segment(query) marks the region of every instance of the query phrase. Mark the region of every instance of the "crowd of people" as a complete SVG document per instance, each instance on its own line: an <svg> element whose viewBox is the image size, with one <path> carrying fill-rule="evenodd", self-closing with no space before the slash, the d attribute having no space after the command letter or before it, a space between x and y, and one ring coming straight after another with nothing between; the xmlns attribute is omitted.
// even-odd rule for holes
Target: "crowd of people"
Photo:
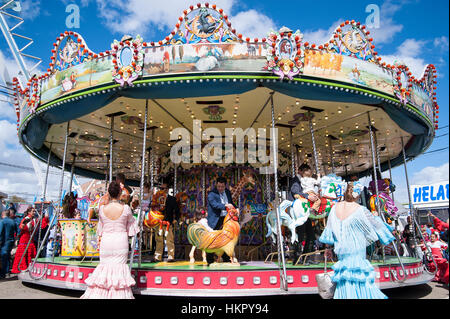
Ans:
<svg viewBox="0 0 450 319"><path fill-rule="evenodd" d="M40 226L41 232L33 230L38 226L38 213L36 209L31 206L28 207L22 216L17 216L17 211L14 204L10 204L7 208L1 212L0 229L1 267L0 274L0 279L3 279L12 274L17 274L27 269L29 264L36 255L36 249L37 245L42 239L49 225L49 220L48 215L44 215ZM41 257L45 257L45 251L42 251Z"/></svg>

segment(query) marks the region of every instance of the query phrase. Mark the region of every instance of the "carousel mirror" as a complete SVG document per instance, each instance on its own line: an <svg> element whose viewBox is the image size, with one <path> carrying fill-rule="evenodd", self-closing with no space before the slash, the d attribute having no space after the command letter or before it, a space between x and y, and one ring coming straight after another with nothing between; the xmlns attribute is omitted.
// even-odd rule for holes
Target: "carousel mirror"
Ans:
<svg viewBox="0 0 450 319"><path fill-rule="evenodd" d="M133 54L130 48L129 47L125 47L121 50L120 57L120 62L122 65L123 66L128 66L131 64L132 60Z"/></svg>

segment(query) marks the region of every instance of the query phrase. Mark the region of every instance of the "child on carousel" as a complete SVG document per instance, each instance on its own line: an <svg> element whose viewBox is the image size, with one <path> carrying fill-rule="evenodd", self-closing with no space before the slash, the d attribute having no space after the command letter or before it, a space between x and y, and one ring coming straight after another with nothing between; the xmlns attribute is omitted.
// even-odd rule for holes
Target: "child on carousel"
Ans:
<svg viewBox="0 0 450 319"><path fill-rule="evenodd" d="M201 207L201 208L197 209L194 216L194 222L199 224L203 226L206 230L210 232L214 231L208 224L207 218L208 214L205 208ZM196 247L194 246L193 245L189 254L190 259L190 263L195 263L195 260L194 255ZM204 263L207 263L206 255L206 251L202 251L202 258Z"/></svg>
<svg viewBox="0 0 450 319"><path fill-rule="evenodd" d="M318 199L316 201L312 202L311 209L316 210L314 211L319 211L320 206L321 204L321 200L319 194L316 190L316 187L320 187L321 180L320 173L317 177L315 174L312 174L312 170L310 168L308 169L303 171L303 175L300 180L303 191L305 193L309 195L316 195Z"/></svg>

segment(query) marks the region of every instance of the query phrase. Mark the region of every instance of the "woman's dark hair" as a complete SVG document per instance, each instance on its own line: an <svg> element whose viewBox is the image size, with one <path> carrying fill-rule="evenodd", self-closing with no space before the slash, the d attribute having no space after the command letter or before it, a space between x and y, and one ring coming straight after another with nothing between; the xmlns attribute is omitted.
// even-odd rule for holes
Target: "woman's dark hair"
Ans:
<svg viewBox="0 0 450 319"><path fill-rule="evenodd" d="M116 176L116 182L125 182L125 175L122 173L118 173Z"/></svg>
<svg viewBox="0 0 450 319"><path fill-rule="evenodd" d="M199 221L200 219L204 218L206 213L206 209L203 207L199 207L201 208L196 209L194 217L195 221Z"/></svg>
<svg viewBox="0 0 450 319"><path fill-rule="evenodd" d="M344 201L350 202L354 202L356 200L353 196L352 192L353 188L353 182L349 182L348 184L347 182L347 188L344 194Z"/></svg>
<svg viewBox="0 0 450 319"><path fill-rule="evenodd" d="M381 170L376 169L378 170L376 170L377 180L381 180L382 179L382 175L380 171Z"/></svg>
<svg viewBox="0 0 450 319"><path fill-rule="evenodd" d="M150 189L150 183L146 182L143 184L144 188L146 188Z"/></svg>
<svg viewBox="0 0 450 319"><path fill-rule="evenodd" d="M112 182L111 182L108 188L108 192L111 197L114 198L118 198L121 192L120 184L114 181Z"/></svg>
<svg viewBox="0 0 450 319"><path fill-rule="evenodd" d="M226 178L221 176L222 177L218 177L216 181L216 183L221 183L226 184L227 182Z"/></svg>
<svg viewBox="0 0 450 319"><path fill-rule="evenodd" d="M307 164L303 164L299 167L299 171L303 172L307 170L311 170L311 167Z"/></svg>

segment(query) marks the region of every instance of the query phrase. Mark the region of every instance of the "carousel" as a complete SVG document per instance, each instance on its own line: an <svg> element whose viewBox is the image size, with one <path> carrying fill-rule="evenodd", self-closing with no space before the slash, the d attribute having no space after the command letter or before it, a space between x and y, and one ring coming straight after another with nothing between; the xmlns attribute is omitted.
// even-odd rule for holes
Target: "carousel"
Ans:
<svg viewBox="0 0 450 319"><path fill-rule="evenodd" d="M149 182L151 190L163 181L169 183L180 207L182 217L174 223L176 262L150 262L153 234L164 229L159 212L136 209L136 217L143 231L131 241L130 268L136 282L133 293L147 295L193 296L232 296L318 293L315 275L324 272L324 251L316 250L313 254L320 264L306 265L304 255L293 261L291 250L296 241L295 230L307 218L313 219L315 229L321 234L331 207L341 196L340 183L351 176L374 176L395 166L404 165L407 179L406 161L421 155L431 144L437 128L438 108L435 97L436 71L433 65L428 65L420 79L415 78L401 60L390 66L378 56L367 28L358 22L345 20L334 32L326 44L305 43L301 32L284 27L277 31L269 30L265 39L250 39L233 28L225 11L207 3L191 6L182 12L172 32L162 40L150 43L139 37L123 36L103 52L92 52L80 34L73 31L61 33L53 44L51 62L46 74L32 77L25 88L14 82L19 139L25 149L41 161L80 176L109 182L119 173L124 173L128 186L137 187L135 198L142 204L144 182ZM59 255L36 258L18 277L23 281L41 285L85 291L85 282L98 264L98 246L95 220L88 220L88 207L95 208L101 194L90 194L83 202L80 219L67 219L53 213L50 223L61 233L61 251ZM207 206L207 195L220 175L226 178L238 210L228 213L231 237L218 249L234 255L236 262L209 267L201 261L199 250L193 263L188 254L193 244L201 249L210 234L194 229L193 214L198 208ZM430 268L434 260L400 256L398 242L393 245L394 255L386 255L383 247L370 257L381 290L430 282L434 275ZM310 205L300 205L284 200L290 181L302 163L309 163L328 183L321 185L322 199L320 209L310 213ZM376 184L370 208L395 226L396 219L395 206L389 205L394 194ZM49 235L49 230L38 246L38 257ZM47 207L60 211L60 203L50 203ZM63 193L64 174L61 174L60 197Z"/></svg>

